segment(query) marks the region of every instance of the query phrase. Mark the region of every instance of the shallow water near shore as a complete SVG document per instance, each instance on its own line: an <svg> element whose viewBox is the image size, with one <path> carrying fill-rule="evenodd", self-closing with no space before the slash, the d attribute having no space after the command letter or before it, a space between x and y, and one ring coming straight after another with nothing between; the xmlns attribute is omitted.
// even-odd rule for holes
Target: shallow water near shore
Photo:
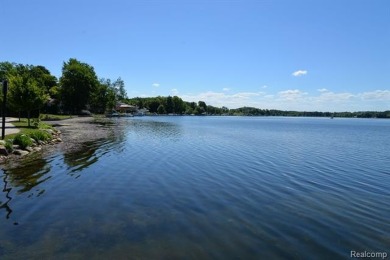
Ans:
<svg viewBox="0 0 390 260"><path fill-rule="evenodd" d="M0 173L0 259L134 259L329 259L350 258L350 251L373 251L390 253L390 120L256 117L171 117L114 118L106 127L113 130L108 137L82 143L69 153L57 150L50 154L37 154L24 159L18 167Z"/></svg>

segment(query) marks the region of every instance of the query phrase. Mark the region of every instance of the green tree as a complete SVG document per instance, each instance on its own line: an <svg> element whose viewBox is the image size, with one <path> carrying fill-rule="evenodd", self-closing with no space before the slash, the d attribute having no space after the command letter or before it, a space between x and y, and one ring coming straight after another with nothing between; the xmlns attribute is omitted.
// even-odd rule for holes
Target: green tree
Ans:
<svg viewBox="0 0 390 260"><path fill-rule="evenodd" d="M166 109L165 111L164 105L159 105L159 107L157 109L157 113L160 114L166 114Z"/></svg>
<svg viewBox="0 0 390 260"><path fill-rule="evenodd" d="M186 109L185 104L182 99L177 96L174 96L172 99L174 109L173 109L175 113L182 114Z"/></svg>
<svg viewBox="0 0 390 260"><path fill-rule="evenodd" d="M154 98L148 100L147 105L148 108L151 113L155 113L158 112L158 109L160 105L162 105L158 99ZM165 109L163 105L164 110L165 112Z"/></svg>
<svg viewBox="0 0 390 260"><path fill-rule="evenodd" d="M8 95L9 99L9 103L14 110L19 111L27 111L28 126L30 126L31 111L39 109L46 103L49 97L45 90L39 83L36 79L25 73L20 75L10 75L9 78L10 83Z"/></svg>
<svg viewBox="0 0 390 260"><path fill-rule="evenodd" d="M16 64L15 63L5 62L0 62L0 82L1 84L4 80L8 80L8 79L10 75L14 75L16 74L16 70L15 68ZM3 100L3 96L2 87L0 87L0 102L1 104Z"/></svg>
<svg viewBox="0 0 390 260"><path fill-rule="evenodd" d="M125 88L125 84L123 80L119 77L113 84L114 89L118 100L122 101L126 99L127 99L127 94Z"/></svg>
<svg viewBox="0 0 390 260"><path fill-rule="evenodd" d="M15 74L16 72L16 65L15 63L7 62L0 62L0 81L6 80L10 74Z"/></svg>
<svg viewBox="0 0 390 260"><path fill-rule="evenodd" d="M199 106L198 106L194 109L193 113L194 111L194 114L199 115L203 115L201 114L205 113L205 109L203 107Z"/></svg>
<svg viewBox="0 0 390 260"><path fill-rule="evenodd" d="M81 62L76 59L69 59L69 61L63 63L62 74L60 81L60 88L61 96L64 107L66 111L74 113L80 112L83 109L88 105L91 99L92 95L97 88L99 84L98 79L93 67L85 63Z"/></svg>
<svg viewBox="0 0 390 260"><path fill-rule="evenodd" d="M39 65L40 66L31 66L30 71L30 75L36 79L39 83L40 85L45 87L48 93L50 92L51 88L56 87L57 85L57 79L55 76L51 75L50 71L48 70L43 66Z"/></svg>
<svg viewBox="0 0 390 260"><path fill-rule="evenodd" d="M203 101L199 101L198 104L199 108L200 107L205 111L207 111L207 106L205 102Z"/></svg>
<svg viewBox="0 0 390 260"><path fill-rule="evenodd" d="M229 113L229 108L225 107L227 106L222 106L221 111L223 113Z"/></svg>
<svg viewBox="0 0 390 260"><path fill-rule="evenodd" d="M48 101L44 106L43 109L47 114L47 112L52 113L57 113L59 109L60 96L59 95L59 90L57 82L58 82L56 77L52 75L51 75L50 71L43 66L39 65L37 66L29 66L29 72L30 76L36 79L39 85L43 87L44 88L46 93L48 93L50 97Z"/></svg>
<svg viewBox="0 0 390 260"><path fill-rule="evenodd" d="M99 84L96 89L92 94L90 102L90 105L93 111L97 113L103 113L107 110L111 110L115 105L116 101L116 98L115 91L111 85L111 81L108 79L101 79Z"/></svg>
<svg viewBox="0 0 390 260"><path fill-rule="evenodd" d="M173 98L170 96L168 96L166 100L166 112L169 113L174 113L175 111L174 112L174 107Z"/></svg>
<svg viewBox="0 0 390 260"><path fill-rule="evenodd" d="M35 84L39 88L41 88L44 94L48 94L53 97L58 99L58 90L56 90L57 86L57 78L50 73L44 66L40 66L26 65L7 62L0 62L0 78L5 79L13 77L19 78L19 81L23 81L22 85L23 84L28 84L30 86ZM19 101L10 105L13 109L20 113L22 108ZM34 81L29 81L26 79L33 79ZM17 82L18 80L13 79L14 82ZM21 97L16 97L19 99Z"/></svg>
<svg viewBox="0 0 390 260"><path fill-rule="evenodd" d="M185 114L190 115L194 113L193 111L195 111L189 106L188 105L185 111Z"/></svg>

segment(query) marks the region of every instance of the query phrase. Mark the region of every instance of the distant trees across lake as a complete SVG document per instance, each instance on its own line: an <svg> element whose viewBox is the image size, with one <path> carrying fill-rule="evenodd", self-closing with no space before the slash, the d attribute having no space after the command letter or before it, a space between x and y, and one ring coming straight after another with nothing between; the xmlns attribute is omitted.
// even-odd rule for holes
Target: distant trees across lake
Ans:
<svg viewBox="0 0 390 260"><path fill-rule="evenodd" d="M229 115L255 116L281 116L304 117L335 117L358 118L390 118L390 110L381 112L373 111L349 112L320 112L316 111L312 112L308 111L290 111L261 109L257 108L249 107L241 107L243 108L231 109L229 111Z"/></svg>
<svg viewBox="0 0 390 260"><path fill-rule="evenodd" d="M142 107L148 108L150 113L163 114L179 114L212 115L246 116L280 116L303 117L326 117L369 118L390 118L390 111L378 112L374 111L352 112L320 112L316 111L312 112L306 111L289 111L270 109L261 109L253 107L244 107L233 109L229 109L226 107L218 107L207 105L204 101L194 102L187 102L176 96L172 97L171 96L165 97L159 96L157 97L139 97L128 99L127 98L126 103Z"/></svg>
<svg viewBox="0 0 390 260"><path fill-rule="evenodd" d="M144 98L138 97L125 100L125 102L129 104L134 105L140 108L147 108L150 113L163 114L177 114L181 115L185 114L189 115L193 114L198 115L205 115L209 114L218 115L228 113L229 109L225 107L220 108L209 105L207 105L204 101L192 102L183 101L180 97L176 96L169 96L165 97L160 96L156 97L148 97Z"/></svg>

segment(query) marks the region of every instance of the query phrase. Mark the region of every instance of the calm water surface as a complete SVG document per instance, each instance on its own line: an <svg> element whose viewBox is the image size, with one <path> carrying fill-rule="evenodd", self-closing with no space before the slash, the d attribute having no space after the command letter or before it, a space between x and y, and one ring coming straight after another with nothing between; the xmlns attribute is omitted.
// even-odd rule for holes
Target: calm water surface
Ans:
<svg viewBox="0 0 390 260"><path fill-rule="evenodd" d="M307 118L198 117L144 117L114 119L115 134L106 140L84 143L79 150L66 155L59 151L50 155L29 157L21 167L0 173L0 259L220 259L338 259L349 258L351 250L390 252L390 120Z"/></svg>

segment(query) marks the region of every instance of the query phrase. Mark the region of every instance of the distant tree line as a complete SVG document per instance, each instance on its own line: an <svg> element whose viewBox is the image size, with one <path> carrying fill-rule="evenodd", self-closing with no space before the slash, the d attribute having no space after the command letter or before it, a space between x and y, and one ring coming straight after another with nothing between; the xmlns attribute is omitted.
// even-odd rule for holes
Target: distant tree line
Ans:
<svg viewBox="0 0 390 260"><path fill-rule="evenodd" d="M334 117L357 118L390 118L390 110L381 112L375 111L346 112L320 112L316 111L312 112L304 111L290 111L261 109L252 107L243 107L235 109L230 109L228 115L247 116L280 116L303 117Z"/></svg>
<svg viewBox="0 0 390 260"><path fill-rule="evenodd" d="M151 113L164 114L184 114L188 115L192 114L199 115L217 115L240 116L279 116L302 117L326 117L369 118L390 118L390 111L378 112L374 111L352 112L320 112L316 111L312 112L304 111L289 111L270 109L261 109L253 107L243 107L235 109L229 109L226 107L218 107L207 105L204 101L192 102L187 102L176 96L172 97L171 96L165 97L157 96L159 97L149 97L143 98L139 97L128 99L127 98L126 103L141 107L148 108Z"/></svg>
<svg viewBox="0 0 390 260"><path fill-rule="evenodd" d="M8 115L19 116L23 115L29 119L38 116L40 112L55 114L79 114L86 110L96 113L104 113L114 108L118 102L134 105L140 108L147 108L152 114L207 115L257 116L295 116L318 117L347 117L370 118L390 118L390 111L378 112L373 111L353 112L311 112L272 110L249 107L244 107L233 109L208 105L203 101L191 102L183 101L179 96L135 98L128 98L125 88L125 83L120 77L114 81L98 77L93 66L72 58L62 65L62 74L59 79L52 75L48 69L43 66L19 64L8 62L0 62L0 82L6 78L9 82L9 86L7 103ZM0 93L0 101L2 101L3 93Z"/></svg>
<svg viewBox="0 0 390 260"><path fill-rule="evenodd" d="M176 96L171 96L165 97L159 96L157 97L151 97L143 98L139 97L128 99L125 102L129 104L134 105L140 108L147 108L150 113L163 114L177 114L182 115L184 114L189 115L193 114L198 115L205 115L207 114L220 115L228 112L228 109L225 107L220 108L208 105L204 101L192 102L183 101L180 97Z"/></svg>

